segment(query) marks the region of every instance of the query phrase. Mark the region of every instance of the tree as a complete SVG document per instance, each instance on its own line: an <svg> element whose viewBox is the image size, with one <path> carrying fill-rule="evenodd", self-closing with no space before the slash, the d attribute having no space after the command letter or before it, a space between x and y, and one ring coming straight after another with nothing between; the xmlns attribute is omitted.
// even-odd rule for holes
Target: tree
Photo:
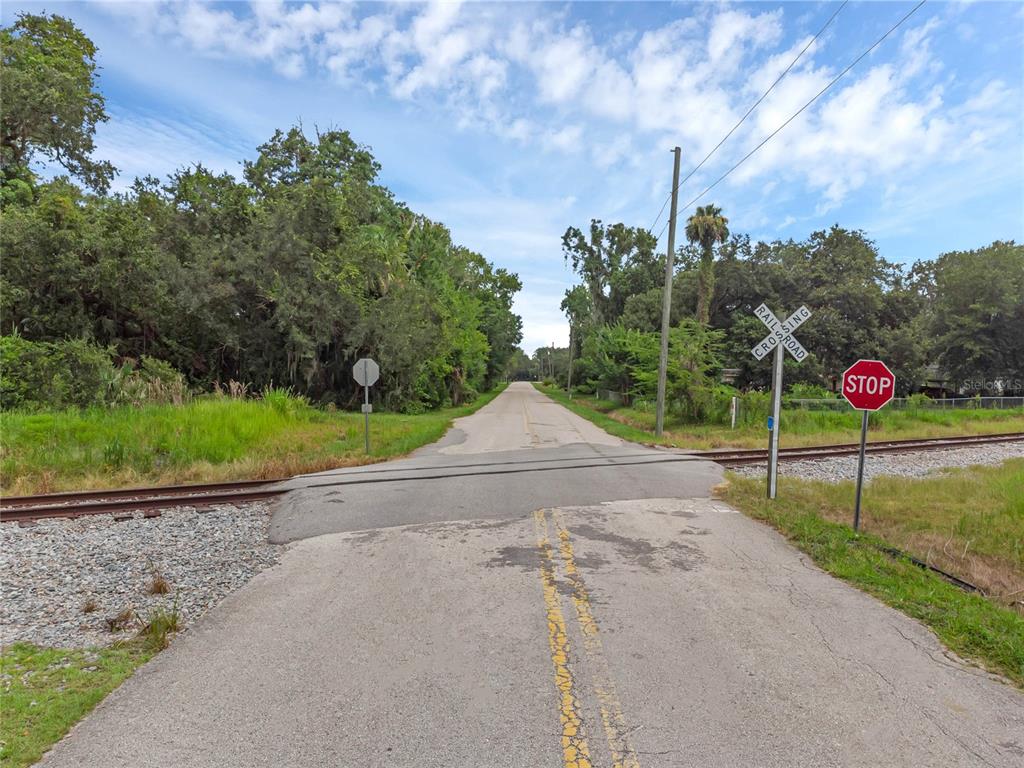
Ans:
<svg viewBox="0 0 1024 768"><path fill-rule="evenodd" d="M720 208L714 205L699 206L697 210L688 220L685 233L688 240L701 247L701 257L698 275L698 299L696 317L699 323L708 324L710 317L710 308L714 290L714 259L713 248L715 244L724 242L729 236L728 219L723 216Z"/></svg>
<svg viewBox="0 0 1024 768"><path fill-rule="evenodd" d="M650 232L641 228L635 228L619 223L605 227L600 220L593 219L588 238L578 228L568 227L562 238L563 255L583 280L590 297L593 322L597 325L615 322L622 314L626 298L632 294L646 290L658 284L660 272L664 269L662 260L655 254L656 240Z"/></svg>
<svg viewBox="0 0 1024 768"><path fill-rule="evenodd" d="M931 266L934 288L931 310L931 330L935 337L939 364L955 382L970 391L1024 390L1024 247L1013 242L996 241L987 247L972 251L960 251L943 254Z"/></svg>
<svg viewBox="0 0 1024 768"><path fill-rule="evenodd" d="M0 171L5 186L25 181L31 162L40 155L58 164L96 191L105 193L116 170L109 162L93 159L94 135L98 124L107 120L103 97L96 89L95 45L70 20L56 15L50 16L22 13L13 25L0 29L0 90L3 96L3 109L0 118Z"/></svg>
<svg viewBox="0 0 1024 768"><path fill-rule="evenodd" d="M513 381L526 381L535 380L537 373L536 364L521 348L516 347L512 354L506 362L505 379Z"/></svg>

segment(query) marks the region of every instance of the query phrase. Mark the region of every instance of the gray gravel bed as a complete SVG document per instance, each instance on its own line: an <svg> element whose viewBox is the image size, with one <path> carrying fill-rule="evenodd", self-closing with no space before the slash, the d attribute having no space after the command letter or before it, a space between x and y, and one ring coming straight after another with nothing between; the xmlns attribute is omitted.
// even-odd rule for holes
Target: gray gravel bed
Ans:
<svg viewBox="0 0 1024 768"><path fill-rule="evenodd" d="M24 528L15 523L0 523L0 645L22 640L49 647L81 647L109 644L133 633L132 627L112 633L106 620L128 609L143 619L157 608L169 609L176 603L185 628L223 598L278 560L282 547L268 544L269 507L256 503L199 511L188 506L164 511L158 518L137 517L116 523L111 515L44 520ZM169 594L147 594L156 573L169 583Z"/></svg>
<svg viewBox="0 0 1024 768"><path fill-rule="evenodd" d="M934 450L893 454L870 454L866 456L864 473L865 481L880 476L920 477L940 472L950 468L961 468L976 465L997 465L1009 459L1024 458L1024 441L1007 443L997 443L945 450ZM783 461L779 462L779 475L831 482L855 481L858 461L858 456L843 456L817 460ZM753 477L766 475L766 465L762 463L739 466L730 470L738 474Z"/></svg>

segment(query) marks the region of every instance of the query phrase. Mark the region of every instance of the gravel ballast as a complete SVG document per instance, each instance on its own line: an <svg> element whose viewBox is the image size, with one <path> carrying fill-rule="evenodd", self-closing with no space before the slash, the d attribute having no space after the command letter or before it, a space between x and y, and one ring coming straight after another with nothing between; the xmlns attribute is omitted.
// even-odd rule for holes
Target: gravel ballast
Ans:
<svg viewBox="0 0 1024 768"><path fill-rule="evenodd" d="M921 477L951 468L961 468L977 465L997 465L1009 459L1024 458L1024 442L997 443L945 450L935 450L889 454L866 454L864 476L866 481L881 476ZM780 475L804 479L831 482L855 481L858 457L854 455L827 458L818 460L780 461L779 466ZM737 466L730 470L744 476L765 476L766 463Z"/></svg>
<svg viewBox="0 0 1024 768"><path fill-rule="evenodd" d="M141 620L158 608L170 609L176 604L185 628L225 596L277 561L282 547L267 543L268 507L258 503L199 511L193 508L175 508L153 518L136 517L116 523L111 515L45 520L23 527L15 523L0 523L0 645L23 641L50 647L81 647L105 645L133 634L134 625L113 633L107 621L124 611L134 611ZM170 585L168 594L148 594L157 574Z"/></svg>

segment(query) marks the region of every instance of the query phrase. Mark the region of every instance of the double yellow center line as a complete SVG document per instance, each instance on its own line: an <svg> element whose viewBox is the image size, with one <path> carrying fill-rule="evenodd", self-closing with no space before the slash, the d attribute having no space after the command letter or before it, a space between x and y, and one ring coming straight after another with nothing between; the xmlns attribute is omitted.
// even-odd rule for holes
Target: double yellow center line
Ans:
<svg viewBox="0 0 1024 768"><path fill-rule="evenodd" d="M594 693L597 699L603 728L612 758L612 768L639 768L639 762L628 738L628 729L604 653L598 625L594 617L588 593L582 575L577 568L570 534L557 510L551 514L558 541L558 551L571 592L572 600L582 637ZM560 719L562 728L561 741L565 768L590 768L594 765L587 739L575 682L569 665L570 651L568 634L556 583L556 564L549 538L547 511L542 509L534 512L537 544L541 559L540 575L547 614L549 642L559 700Z"/></svg>

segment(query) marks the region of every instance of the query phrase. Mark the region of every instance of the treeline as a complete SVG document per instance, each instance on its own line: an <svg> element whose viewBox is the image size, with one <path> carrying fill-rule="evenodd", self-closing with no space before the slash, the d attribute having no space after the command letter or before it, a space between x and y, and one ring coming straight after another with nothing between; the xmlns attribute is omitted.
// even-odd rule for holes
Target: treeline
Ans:
<svg viewBox="0 0 1024 768"><path fill-rule="evenodd" d="M359 399L350 369L357 358L368 354L380 363L382 378L375 390L388 408L414 409L462 402L500 378L521 337L521 321L510 308L521 283L516 275L493 267L483 256L454 243L448 228L410 210L376 179L380 168L370 151L339 129L308 135L298 127L274 135L243 168L240 179L195 165L164 179L138 178L127 193L107 194L113 168L91 158L95 122L105 119L102 97L94 87L93 45L66 19L25 15L3 32L3 177L0 233L4 277L0 286L0 330L21 339L5 347L3 376L18 376L17 350L32 342L59 344L78 339L108 351L113 364L148 358L169 363L200 390L235 379L255 389L284 385L317 401L351 405ZM91 188L83 189L65 176L41 183L30 168L44 156L61 163ZM62 100L55 108L66 129L56 135L32 103L39 91Z"/></svg>
<svg viewBox="0 0 1024 768"><path fill-rule="evenodd" d="M806 304L814 314L796 334L811 355L799 364L786 357L785 382L803 392L834 390L844 369L859 358L883 359L896 373L899 394L915 393L925 384L928 368L933 364L952 389L975 393L1024 391L1024 248L1012 242L997 242L975 251L953 252L908 267L886 260L864 233L835 226L801 241L752 242L747 235L729 234L727 218L715 206L706 206L689 219L685 232L688 241L677 253L671 308L670 356L668 374L670 404L687 417L702 418L734 390L719 385L723 369L729 369L736 388L745 391L769 388L770 360L756 362L749 351L768 332L752 311L763 302L782 315ZM581 387L607 389L642 398L654 398L664 275L664 256L655 253L655 239L647 230L593 221L587 234L570 226L562 240L565 256L582 281L566 293L562 306L572 326L572 350L537 350L533 370L566 384L571 356L573 378Z"/></svg>

